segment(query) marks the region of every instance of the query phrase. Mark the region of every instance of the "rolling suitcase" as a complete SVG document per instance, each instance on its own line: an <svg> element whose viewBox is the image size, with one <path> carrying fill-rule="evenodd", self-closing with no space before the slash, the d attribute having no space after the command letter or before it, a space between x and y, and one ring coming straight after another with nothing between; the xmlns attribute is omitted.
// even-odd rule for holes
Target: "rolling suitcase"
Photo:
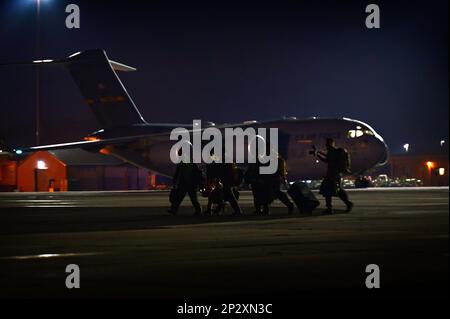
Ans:
<svg viewBox="0 0 450 319"><path fill-rule="evenodd" d="M309 188L306 183L300 182L295 182L288 188L288 193L298 208L301 214L311 214L314 209L320 204L315 196Z"/></svg>

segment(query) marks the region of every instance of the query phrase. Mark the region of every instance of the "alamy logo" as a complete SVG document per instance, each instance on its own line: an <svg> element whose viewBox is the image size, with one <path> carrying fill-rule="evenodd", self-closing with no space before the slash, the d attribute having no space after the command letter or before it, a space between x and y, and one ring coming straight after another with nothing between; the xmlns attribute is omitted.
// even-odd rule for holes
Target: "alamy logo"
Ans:
<svg viewBox="0 0 450 319"><path fill-rule="evenodd" d="M65 12L70 14L66 17L65 24L68 29L72 29L74 28L79 29L80 27L80 9L78 5L74 4L70 4L66 6Z"/></svg>
<svg viewBox="0 0 450 319"><path fill-rule="evenodd" d="M65 283L67 288L69 289L76 288L80 288L80 269L78 265L74 264L70 264L66 266L65 272L70 274L66 277Z"/></svg>
<svg viewBox="0 0 450 319"><path fill-rule="evenodd" d="M369 264L368 266L367 264L365 271L370 274L366 277L365 285L366 284L367 289L380 288L380 269L378 265L374 264Z"/></svg>
<svg viewBox="0 0 450 319"><path fill-rule="evenodd" d="M368 29L372 29L374 28L379 29L380 27L380 9L378 5L374 4L368 4L366 8L365 13L370 13L366 18L365 24Z"/></svg>
<svg viewBox="0 0 450 319"><path fill-rule="evenodd" d="M172 147L170 151L170 159L175 165L181 162L190 163L204 163L208 164L213 162L218 163L258 163L262 164L259 168L261 174L274 174L278 168L278 128L259 128L247 127L244 129L240 127L230 127L219 129L215 127L210 127L202 129L200 120L193 120L193 129L190 131L183 127L179 127L172 130L170 137L170 141L177 141Z"/></svg>

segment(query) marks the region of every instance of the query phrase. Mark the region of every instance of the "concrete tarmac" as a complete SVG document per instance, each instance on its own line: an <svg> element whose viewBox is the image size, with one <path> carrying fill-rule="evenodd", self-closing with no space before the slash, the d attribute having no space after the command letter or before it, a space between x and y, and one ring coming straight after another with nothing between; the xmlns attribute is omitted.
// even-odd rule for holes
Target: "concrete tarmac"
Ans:
<svg viewBox="0 0 450 319"><path fill-rule="evenodd" d="M320 215L324 205L323 200L313 216L287 215L287 211L278 200L272 205L271 216L252 216L252 200L250 192L243 192L240 201L246 215L242 217L231 217L229 207L223 216L194 217L187 198L177 217L166 214L168 199L168 192L132 192L10 193L0 194L0 298L55 298L137 297L159 299L207 299L221 302L233 298L234 302L244 302L244 300L269 301L282 298L330 297L334 298L411 297L448 297L449 225L449 188L412 188L407 189L374 189L349 191L349 195L356 205L352 213L345 213L343 204L335 198L337 214L329 216ZM81 273L80 289L66 289L67 264L78 264ZM371 263L380 267L380 289L367 289L365 268Z"/></svg>

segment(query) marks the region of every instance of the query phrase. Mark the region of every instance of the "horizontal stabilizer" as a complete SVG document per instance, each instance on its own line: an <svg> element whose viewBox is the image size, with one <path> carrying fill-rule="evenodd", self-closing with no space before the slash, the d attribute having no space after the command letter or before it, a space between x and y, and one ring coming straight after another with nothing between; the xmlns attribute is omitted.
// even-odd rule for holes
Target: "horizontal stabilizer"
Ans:
<svg viewBox="0 0 450 319"><path fill-rule="evenodd" d="M57 65L61 66L68 65L74 59L73 58L82 53L83 52L77 52L64 59L56 59L58 60L50 59L41 59L35 60L31 62L20 62L4 63L0 63L0 66L4 67L9 66L41 66L39 65L53 66ZM134 67L130 66L111 60L107 60L110 64L114 71L120 71L125 72L134 71L138 70Z"/></svg>
<svg viewBox="0 0 450 319"><path fill-rule="evenodd" d="M136 68L129 66L126 65L121 63L110 60L109 61L109 62L112 67L115 71L122 71L127 72L132 71L136 71Z"/></svg>

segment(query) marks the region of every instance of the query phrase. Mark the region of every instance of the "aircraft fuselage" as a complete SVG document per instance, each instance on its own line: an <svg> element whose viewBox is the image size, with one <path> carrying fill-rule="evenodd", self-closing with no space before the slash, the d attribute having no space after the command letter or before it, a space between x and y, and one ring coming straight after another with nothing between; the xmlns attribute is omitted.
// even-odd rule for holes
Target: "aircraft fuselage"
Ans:
<svg viewBox="0 0 450 319"><path fill-rule="evenodd" d="M337 147L342 147L348 150L351 157L351 170L353 174L359 174L387 161L388 149L382 138L368 125L362 122L345 118L343 119L307 119L303 120L291 119L284 119L264 122L260 123L256 122L228 125L215 126L221 130L230 127L274 128L278 128L278 142L279 152L286 160L289 173L289 180L310 179L317 179L323 177L327 166L310 154L313 145L324 150L325 138L330 137L335 139ZM130 135L141 136L133 142L121 145L113 145L102 148L102 152L113 155L131 163L144 167L161 174L169 176L173 174L175 166L170 159L170 150L176 141L170 140L170 131L177 127L183 127L192 131L192 125L169 124L143 124L137 126L94 133L91 137L102 139L107 138L116 138L122 135Z"/></svg>

